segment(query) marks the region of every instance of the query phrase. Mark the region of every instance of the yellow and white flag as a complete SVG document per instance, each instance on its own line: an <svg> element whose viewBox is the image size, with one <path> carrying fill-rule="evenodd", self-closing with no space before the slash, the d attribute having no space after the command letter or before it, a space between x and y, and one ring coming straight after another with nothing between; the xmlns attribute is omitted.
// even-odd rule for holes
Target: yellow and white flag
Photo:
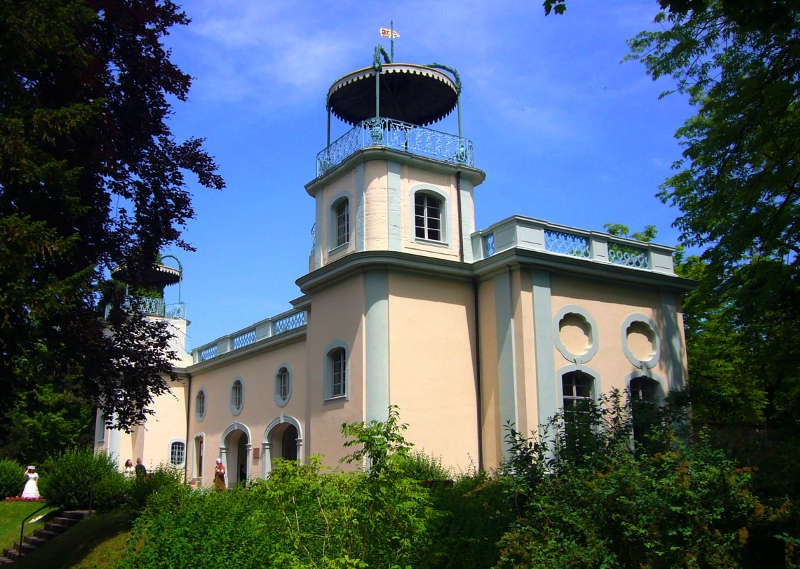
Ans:
<svg viewBox="0 0 800 569"><path fill-rule="evenodd" d="M390 38L395 39L400 37L398 32L388 28L380 28L380 34L382 37L386 37Z"/></svg>

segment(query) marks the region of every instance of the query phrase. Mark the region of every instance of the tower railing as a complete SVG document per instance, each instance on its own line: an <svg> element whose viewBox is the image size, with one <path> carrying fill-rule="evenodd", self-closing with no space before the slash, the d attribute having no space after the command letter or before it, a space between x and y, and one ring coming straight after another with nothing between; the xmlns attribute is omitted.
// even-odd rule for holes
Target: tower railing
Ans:
<svg viewBox="0 0 800 569"><path fill-rule="evenodd" d="M389 118L372 118L363 121L354 127L317 154L317 176L322 175L339 164L359 150L372 147L384 147L455 164L463 164L471 167L474 163L473 144L469 139Z"/></svg>
<svg viewBox="0 0 800 569"><path fill-rule="evenodd" d="M127 295L121 306L124 310L129 312L135 310L145 315L154 316L171 319L186 319L185 303L181 302L166 304L163 299L155 297L148 297ZM108 303L105 307L105 317L107 320L112 306Z"/></svg>

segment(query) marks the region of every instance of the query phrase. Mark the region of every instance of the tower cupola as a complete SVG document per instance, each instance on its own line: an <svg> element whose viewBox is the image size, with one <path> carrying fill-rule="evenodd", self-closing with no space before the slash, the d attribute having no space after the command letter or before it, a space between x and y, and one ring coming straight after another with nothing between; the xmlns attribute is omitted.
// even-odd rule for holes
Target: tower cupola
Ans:
<svg viewBox="0 0 800 569"><path fill-rule="evenodd" d="M474 228L473 187L483 181L485 174L473 167L473 145L463 134L461 124L461 79L455 68L436 63L425 65L394 62L383 48L377 45L371 66L358 69L335 80L329 88L326 101L327 119L327 145L317 155L316 178L305 187L317 202L310 270L315 270L347 254L369 250L389 250L465 261L472 253L467 239ZM428 128L456 110L459 131L455 134ZM331 140L331 116L352 127L335 140Z"/></svg>

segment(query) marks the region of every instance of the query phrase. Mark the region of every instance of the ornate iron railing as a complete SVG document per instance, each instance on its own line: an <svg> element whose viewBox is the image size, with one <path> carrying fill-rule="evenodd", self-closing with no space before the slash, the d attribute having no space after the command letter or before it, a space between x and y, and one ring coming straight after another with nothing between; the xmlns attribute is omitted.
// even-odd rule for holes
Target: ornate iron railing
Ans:
<svg viewBox="0 0 800 569"><path fill-rule="evenodd" d="M609 261L615 264L640 268L650 268L650 262L647 250L645 249L626 244L624 245L614 243L609 245L608 250Z"/></svg>
<svg viewBox="0 0 800 569"><path fill-rule="evenodd" d="M474 165L473 144L469 139L389 118L372 118L361 122L317 154L317 176L321 175L342 162L356 151L371 147L385 147L456 164L464 164L470 166Z"/></svg>
<svg viewBox="0 0 800 569"><path fill-rule="evenodd" d="M185 319L186 316L185 303L178 303L166 304L163 299L151 297L141 297L127 296L121 306L124 311L136 311L149 316L156 316L173 319ZM111 304L105 305L105 317L108 318L111 308Z"/></svg>
<svg viewBox="0 0 800 569"><path fill-rule="evenodd" d="M580 257L587 258L591 257L590 242L587 237L561 231L545 230L545 249L552 252Z"/></svg>
<svg viewBox="0 0 800 569"><path fill-rule="evenodd" d="M260 340L274 336L305 326L307 322L307 311L295 309L264 320L237 332L220 338L212 342L192 350L193 358L195 363L206 361L226 353L246 347Z"/></svg>

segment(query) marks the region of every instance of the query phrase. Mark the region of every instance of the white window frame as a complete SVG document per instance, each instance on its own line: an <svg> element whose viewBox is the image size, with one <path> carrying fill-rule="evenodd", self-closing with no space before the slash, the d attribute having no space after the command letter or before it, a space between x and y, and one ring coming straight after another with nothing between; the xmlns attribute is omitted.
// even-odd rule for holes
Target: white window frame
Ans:
<svg viewBox="0 0 800 569"><path fill-rule="evenodd" d="M592 377L592 383L591 398L596 404L601 393L603 393L603 388L601 378L599 374L591 368L587 366L579 364L573 364L561 368L555 373L558 379L557 402L557 408L564 411L563 379L565 375L575 371L580 371Z"/></svg>
<svg viewBox="0 0 800 569"><path fill-rule="evenodd" d="M343 342L336 342L328 346L325 352L323 366L324 379L323 384L323 397L325 401L345 400L349 400L349 377L350 373L349 364L349 352L347 344ZM337 370L333 367L335 366L334 355L338 350L342 350L343 356L342 368L339 371L343 373L341 392L334 393L334 380Z"/></svg>
<svg viewBox="0 0 800 569"><path fill-rule="evenodd" d="M330 202L328 208L328 227L327 231L328 239L328 249L329 253L346 249L352 243L353 229L353 213L352 206L353 202L352 197L349 192L341 192L333 197ZM346 220L346 231L345 240L340 242L339 237L339 220L338 209L345 203Z"/></svg>
<svg viewBox="0 0 800 569"><path fill-rule="evenodd" d="M416 185L410 189L409 197L410 203L410 238L415 242L423 244L439 246L450 246L450 228L448 222L449 202L447 194L434 186L428 185ZM439 239L433 239L428 237L427 216L425 226L426 229L424 237L417 236L417 227L416 204L417 196L424 196L438 200L439 204L439 226Z"/></svg>
<svg viewBox="0 0 800 569"><path fill-rule="evenodd" d="M176 439L169 440L168 449L167 462L169 466L175 469L179 469L184 467L186 462L186 444L184 439ZM173 462L173 452L174 446L179 444L182 446L182 458L181 462L177 463Z"/></svg>
<svg viewBox="0 0 800 569"><path fill-rule="evenodd" d="M195 412L195 417L197 421L203 421L205 417L207 411L208 405L208 397L204 387L199 389L195 396L194 406ZM201 394L203 399L203 406L202 413L198 404Z"/></svg>
<svg viewBox="0 0 800 569"><path fill-rule="evenodd" d="M275 380L274 393L274 397L276 404L280 407L285 407L291 398L293 391L292 371L290 366L285 363L281 363L277 369L274 376ZM281 371L286 370L287 390L285 397L281 394Z"/></svg>
<svg viewBox="0 0 800 569"><path fill-rule="evenodd" d="M234 416L238 416L242 411L244 407L245 397L245 388L244 379L240 376L236 376L232 381L230 391L230 406L231 412ZM235 406L234 395L234 389L237 382L241 384L241 394L239 407Z"/></svg>

